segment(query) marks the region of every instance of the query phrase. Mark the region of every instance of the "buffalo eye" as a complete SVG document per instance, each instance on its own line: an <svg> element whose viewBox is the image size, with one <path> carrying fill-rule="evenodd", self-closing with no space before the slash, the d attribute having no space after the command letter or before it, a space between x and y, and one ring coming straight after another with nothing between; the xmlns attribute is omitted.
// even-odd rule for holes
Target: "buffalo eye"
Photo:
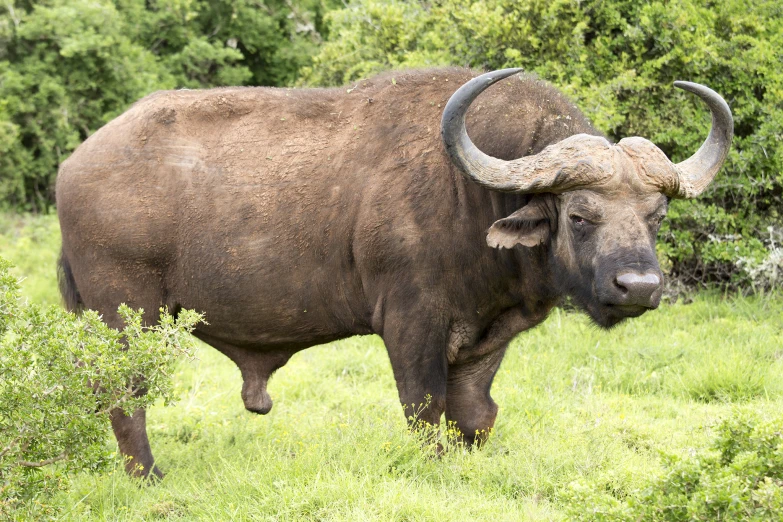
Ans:
<svg viewBox="0 0 783 522"><path fill-rule="evenodd" d="M584 218L578 215L571 215L570 218L572 222L577 228L581 228L589 224L590 224L590 222Z"/></svg>

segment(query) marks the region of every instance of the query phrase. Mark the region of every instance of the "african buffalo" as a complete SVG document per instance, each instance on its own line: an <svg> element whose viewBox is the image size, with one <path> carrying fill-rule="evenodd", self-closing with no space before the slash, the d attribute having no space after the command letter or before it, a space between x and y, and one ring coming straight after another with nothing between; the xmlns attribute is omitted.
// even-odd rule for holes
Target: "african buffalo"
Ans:
<svg viewBox="0 0 783 522"><path fill-rule="evenodd" d="M406 416L424 403L419 419L437 425L443 413L460 429L467 443L481 442L493 426L498 408L489 391L510 339L541 322L565 295L604 328L659 306L663 277L655 256L655 238L669 198L694 198L707 187L725 159L734 130L730 110L721 97L704 86L685 82L674 84L701 97L712 113L712 130L699 151L683 163L673 164L656 145L638 136L610 144L562 94L544 82L521 75L493 87L475 104L474 99L490 85L521 70L511 69L475 76L470 70L453 68L391 73L336 89L226 88L159 92L146 97L86 140L61 166L56 187L58 213L62 229L61 290L69 309L97 309L111 327L122 327L116 308L122 303L145 309L145 321L154 322L159 307L203 311L209 324L200 324L194 334L236 362L244 380L242 395L246 409L265 415L273 405L266 388L270 375L300 349L358 334L379 334L385 342ZM131 474L155 473L142 409L128 417L118 410L112 413L112 425Z"/></svg>

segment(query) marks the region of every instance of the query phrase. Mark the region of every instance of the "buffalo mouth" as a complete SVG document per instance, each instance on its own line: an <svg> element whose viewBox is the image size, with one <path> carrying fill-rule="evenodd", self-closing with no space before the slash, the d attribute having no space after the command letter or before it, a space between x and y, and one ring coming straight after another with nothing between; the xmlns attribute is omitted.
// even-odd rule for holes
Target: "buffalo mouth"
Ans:
<svg viewBox="0 0 783 522"><path fill-rule="evenodd" d="M576 298L577 304L592 319L594 323L600 327L609 329L628 319L638 317L650 310L657 309L660 299L651 299L647 302L624 302L624 294L616 294L602 288L594 281L590 292L581 294Z"/></svg>
<svg viewBox="0 0 783 522"><path fill-rule="evenodd" d="M639 305L623 305L605 304L604 306L611 311L613 315L617 315L626 318L630 318L637 317L641 315L645 312L652 309L648 307Z"/></svg>
<svg viewBox="0 0 783 522"><path fill-rule="evenodd" d="M639 305L622 305L599 302L585 308L585 310L592 320L599 326L607 329L616 326L627 319L634 318L640 316L652 308Z"/></svg>

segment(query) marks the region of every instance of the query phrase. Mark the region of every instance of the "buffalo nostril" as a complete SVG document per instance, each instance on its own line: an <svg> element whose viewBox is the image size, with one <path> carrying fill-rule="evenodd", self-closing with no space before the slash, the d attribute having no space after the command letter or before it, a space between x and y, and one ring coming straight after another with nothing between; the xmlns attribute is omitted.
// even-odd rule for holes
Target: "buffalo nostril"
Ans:
<svg viewBox="0 0 783 522"><path fill-rule="evenodd" d="M657 295L661 285L661 280L658 274L651 272L641 274L634 272L626 272L617 276L615 282L616 286L622 290L624 294L625 304L652 307L657 306L658 297Z"/></svg>
<svg viewBox="0 0 783 522"><path fill-rule="evenodd" d="M633 286L642 285L654 285L656 286L660 284L660 279L658 275L654 273L639 274L632 272L627 272L618 276L616 280L617 285L627 289Z"/></svg>

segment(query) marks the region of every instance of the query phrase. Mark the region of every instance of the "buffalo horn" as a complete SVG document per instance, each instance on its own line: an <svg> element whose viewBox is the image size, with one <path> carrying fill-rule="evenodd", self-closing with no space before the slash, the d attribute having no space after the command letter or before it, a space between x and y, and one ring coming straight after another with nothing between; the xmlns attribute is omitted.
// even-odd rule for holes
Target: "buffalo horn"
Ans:
<svg viewBox="0 0 783 522"><path fill-rule="evenodd" d="M452 95L445 107L441 123L441 135L446 151L454 165L458 167L466 177L480 185L496 191L525 193L530 192L561 192L601 181L595 174L601 174L600 169L591 169L592 158L584 154L587 145L599 148L610 147L605 138L583 134L578 134L546 148L538 154L509 161L500 160L484 153L477 148L467 134L465 123L466 112L477 96L493 83L523 71L519 68L511 68L483 74L467 82Z"/></svg>
<svg viewBox="0 0 783 522"><path fill-rule="evenodd" d="M468 137L465 125L465 115L470 105L481 92L494 83L522 71L515 67L484 74L467 82L452 95L444 110L441 125L442 139L450 159L469 179L489 189L507 192L561 192L602 182L607 169L595 169L590 166L600 156L586 152L591 150L597 153L610 145L604 138L583 134L574 135L546 148L538 154L509 161L499 160L480 151ZM733 134L733 122L730 108L719 95L705 86L689 82L677 81L675 86L698 95L708 106L712 115L712 127L706 140L694 155L681 163L673 164L677 179L675 187L663 187L668 196L679 198L691 198L700 195L713 179L726 158Z"/></svg>
<svg viewBox="0 0 783 522"><path fill-rule="evenodd" d="M711 129L707 138L695 154L686 160L675 165L679 183L679 189L675 197L682 198L693 198L702 193L714 178L726 158L733 135L733 118L729 107L722 97L708 87L695 83L683 81L675 81L674 86L698 95L707 105L711 111L712 119Z"/></svg>

